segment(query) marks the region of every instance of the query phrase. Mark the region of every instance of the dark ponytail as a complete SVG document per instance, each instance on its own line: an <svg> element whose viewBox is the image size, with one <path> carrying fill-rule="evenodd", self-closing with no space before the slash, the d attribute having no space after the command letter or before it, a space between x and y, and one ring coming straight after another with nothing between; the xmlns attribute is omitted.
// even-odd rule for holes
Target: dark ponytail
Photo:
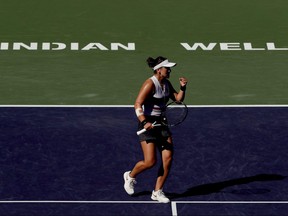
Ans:
<svg viewBox="0 0 288 216"><path fill-rule="evenodd" d="M155 59L154 59L151 57L149 57L146 61L149 67L152 68L157 64Z"/></svg>
<svg viewBox="0 0 288 216"><path fill-rule="evenodd" d="M160 56L154 59L151 57L149 57L146 61L149 67L153 69L154 67L162 62L167 59L167 58Z"/></svg>

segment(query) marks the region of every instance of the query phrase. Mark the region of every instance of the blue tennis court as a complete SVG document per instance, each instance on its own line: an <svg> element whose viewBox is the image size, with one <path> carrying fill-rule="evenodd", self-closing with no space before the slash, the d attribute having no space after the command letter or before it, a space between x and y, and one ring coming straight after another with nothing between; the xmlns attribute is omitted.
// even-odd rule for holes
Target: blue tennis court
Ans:
<svg viewBox="0 0 288 216"><path fill-rule="evenodd" d="M160 0L154 1L116 0L41 0L1 0L0 15L0 216L109 216L113 215L147 216L271 216L288 215L287 163L288 147L288 90L287 68L288 62L288 1L282 0ZM160 163L159 156L156 167L138 175L135 195L129 196L123 189L123 174L143 157L137 134L137 120L133 106L140 88L144 81L153 75L153 70L148 67L146 59L162 56L178 64L173 69L169 79L176 91L180 89L179 77L184 77L188 79L185 101L189 108L189 114L183 123L172 129L175 148L173 164L163 192L172 200L170 204L160 204L150 199Z"/></svg>
<svg viewBox="0 0 288 216"><path fill-rule="evenodd" d="M131 196L127 195L123 188L123 173L142 157L136 133L137 125L134 110L131 106L8 106L0 108L1 132L0 138L1 146L1 181L0 190L1 196L0 209L1 215L55 215L59 216L78 215L210 215L285 215L288 209L287 198L287 141L288 117L287 106L252 106L248 107L232 106L190 106L186 121L173 129L175 148L174 160L170 176L165 186L165 193L173 201L169 204L160 204L150 199L158 167L149 170L139 176L135 195Z"/></svg>

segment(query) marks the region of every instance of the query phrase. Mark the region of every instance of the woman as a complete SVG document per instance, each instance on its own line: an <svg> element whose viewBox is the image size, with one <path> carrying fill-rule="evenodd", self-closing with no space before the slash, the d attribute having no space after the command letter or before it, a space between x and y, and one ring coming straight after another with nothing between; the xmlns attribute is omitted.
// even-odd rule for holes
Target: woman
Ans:
<svg viewBox="0 0 288 216"><path fill-rule="evenodd" d="M145 81L141 88L134 105L135 111L139 121L139 130L145 128L147 131L139 135L140 141L144 156L144 159L138 162L131 171L124 172L124 187L127 193L131 196L134 192L134 186L136 183L135 179L138 174L154 166L156 162L156 148L160 151L162 158L162 162L158 172L158 176L156 182L155 187L152 193L151 199L166 203L170 201L165 195L162 190L171 166L173 154L173 145L171 133L168 127L164 126L153 127L153 122L160 122L161 117L161 113L169 99L180 101L184 100L187 81L184 77L179 78L180 84L180 92L176 91L168 80L171 72L171 67L175 67L176 63L170 62L165 58L160 56L155 59L149 57L147 60L148 66L153 69L154 75Z"/></svg>

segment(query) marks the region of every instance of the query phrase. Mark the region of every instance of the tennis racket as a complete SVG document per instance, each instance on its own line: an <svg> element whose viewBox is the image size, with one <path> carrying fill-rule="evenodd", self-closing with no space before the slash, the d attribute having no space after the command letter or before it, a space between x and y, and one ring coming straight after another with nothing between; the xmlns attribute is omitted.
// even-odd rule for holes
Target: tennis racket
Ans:
<svg viewBox="0 0 288 216"><path fill-rule="evenodd" d="M137 130L137 135L139 135L145 132L146 131L147 131L144 127L142 130L138 131ZM156 122L156 120L152 125L153 127L157 126L155 127L160 126L161 126L161 124Z"/></svg>
<svg viewBox="0 0 288 216"><path fill-rule="evenodd" d="M173 127L182 123L186 118L188 114L188 109L185 103L180 101L174 101L166 105L165 109L162 111L161 118L161 122L159 123L155 122L152 124L154 127L159 126L163 126ZM137 135L139 135L145 132L147 130L145 129L141 129L143 130L137 131Z"/></svg>

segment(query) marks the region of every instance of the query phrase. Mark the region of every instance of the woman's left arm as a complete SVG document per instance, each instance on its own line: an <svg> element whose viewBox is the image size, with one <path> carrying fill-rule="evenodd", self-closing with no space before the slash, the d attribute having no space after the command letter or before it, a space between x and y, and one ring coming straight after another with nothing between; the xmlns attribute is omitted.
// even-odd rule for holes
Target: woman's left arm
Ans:
<svg viewBox="0 0 288 216"><path fill-rule="evenodd" d="M172 94L174 95L170 95L173 97L171 98L177 101L184 101L185 97L186 86L188 81L187 80L185 77L180 77L179 79L180 85L180 89L178 93L172 86Z"/></svg>

